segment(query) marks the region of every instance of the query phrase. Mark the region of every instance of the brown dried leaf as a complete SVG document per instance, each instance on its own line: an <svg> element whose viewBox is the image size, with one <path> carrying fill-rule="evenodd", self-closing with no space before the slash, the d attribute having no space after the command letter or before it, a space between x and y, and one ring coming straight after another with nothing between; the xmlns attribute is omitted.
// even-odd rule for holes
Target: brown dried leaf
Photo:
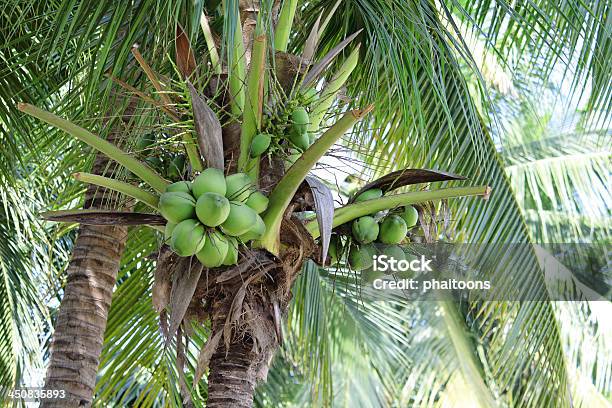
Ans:
<svg viewBox="0 0 612 408"><path fill-rule="evenodd" d="M173 280L170 298L170 311L169 336L166 340L166 345L168 345L171 337L175 334L186 312L194 294L201 274L204 267L198 262L192 266L190 258L183 258L177 268L173 276Z"/></svg>
<svg viewBox="0 0 612 408"><path fill-rule="evenodd" d="M231 342L232 324L238 321L240 316L242 312L242 308L244 299L246 292L247 283L245 282L239 289L234 298L231 305L230 311L227 316L223 330L223 334L226 350L228 350Z"/></svg>
<svg viewBox="0 0 612 408"><path fill-rule="evenodd" d="M161 332L164 338L168 338L168 316L165 310L161 310L163 311L160 314L160 321L159 323Z"/></svg>
<svg viewBox="0 0 612 408"><path fill-rule="evenodd" d="M185 79L190 78L196 68L196 63L189 39L187 35L181 26L177 23L176 30L176 62L179 70Z"/></svg>
<svg viewBox="0 0 612 408"><path fill-rule="evenodd" d="M180 393L182 400L182 406L185 408L192 408L194 405L191 397L191 393L187 385L185 374L184 370L186 361L185 349L185 345L183 343L183 338L182 331L179 329L177 336L177 350L176 367L178 372ZM185 336L185 341L188 347L189 342L189 338Z"/></svg>
<svg viewBox="0 0 612 408"><path fill-rule="evenodd" d="M211 358L218 346L220 340L223 333L222 331L219 331L209 338L201 350L198 357L196 371L193 382L194 389L201 378L203 374L208 367Z"/></svg>
<svg viewBox="0 0 612 408"><path fill-rule="evenodd" d="M180 117L178 115L170 106L171 101L166 102L166 104L158 102L149 95L145 93L123 81L118 78L116 78L109 74L108 76L112 81L116 83L120 86L128 91L133 93L138 96L144 101L163 110L170 118L176 121L180 121ZM162 97L167 96L162 93L160 94Z"/></svg>
<svg viewBox="0 0 612 408"><path fill-rule="evenodd" d="M172 111L171 106L172 102L160 83L158 78L159 74L155 72L144 58L140 53L136 44L132 49L132 52L135 58L151 82L161 98L164 106L165 104L168 110Z"/></svg>
<svg viewBox="0 0 612 408"><path fill-rule="evenodd" d="M191 96L194 122L198 138L197 138L200 151L206 161L207 166L223 170L224 168L224 158L223 145L222 128L219 119L190 82L187 82Z"/></svg>
<svg viewBox="0 0 612 408"><path fill-rule="evenodd" d="M388 174L374 181L367 184L354 194L349 201L349 204L353 202L356 197L365 191L376 188L380 188L385 193L404 186L422 183L456 180L466 180L464 176L434 170L424 169L403 169Z"/></svg>
<svg viewBox="0 0 612 408"><path fill-rule="evenodd" d="M321 13L314 24L309 35L304 44L303 52L302 54L302 58L307 61L311 61L315 54L317 45L319 41L319 30L320 24L322 17L322 13Z"/></svg>
<svg viewBox="0 0 612 408"><path fill-rule="evenodd" d="M275 299L272 303L273 307L273 317L275 329L276 334L278 343L282 344L284 340L283 338L282 323L282 316L279 305L278 300Z"/></svg>
<svg viewBox="0 0 612 408"><path fill-rule="evenodd" d="M262 276L266 270L262 270L246 279L237 292L233 300L223 328L224 343L228 351L231 341L231 337L232 325L240 320L242 313L244 299L246 295L246 290L249 284L254 280Z"/></svg>
<svg viewBox="0 0 612 408"><path fill-rule="evenodd" d="M178 255L171 251L168 246L164 245L160 250L157 262L152 290L152 301L154 309L159 313L168 305L172 286L172 276L173 266L178 260Z"/></svg>
<svg viewBox="0 0 612 408"><path fill-rule="evenodd" d="M252 349L254 353L261 353L263 350L268 349L275 343L275 335L270 330L268 319L259 311L253 308L245 301L244 308L245 320L249 328L249 333L251 336L253 341L253 345Z"/></svg>
<svg viewBox="0 0 612 408"><path fill-rule="evenodd" d="M124 212L108 210L88 209L80 209L76 210L69 210L45 212L40 214L42 218L49 221L60 222L79 223L87 225L165 225L166 221L163 217L155 214Z"/></svg>
<svg viewBox="0 0 612 408"><path fill-rule="evenodd" d="M333 224L334 210L334 199L331 191L325 184L315 177L307 176L305 180L309 186L313 195L316 214L319 228L322 247L320 263L324 265L327 256Z"/></svg>

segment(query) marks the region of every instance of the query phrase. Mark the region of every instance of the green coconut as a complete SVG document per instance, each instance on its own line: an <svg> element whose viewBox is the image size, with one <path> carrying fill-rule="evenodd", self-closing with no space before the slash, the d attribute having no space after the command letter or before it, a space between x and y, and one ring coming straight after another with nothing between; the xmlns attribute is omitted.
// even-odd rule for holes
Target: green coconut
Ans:
<svg viewBox="0 0 612 408"><path fill-rule="evenodd" d="M372 266L361 271L361 277L362 283L366 284L370 284L374 282L375 280L383 277L385 275L380 271L375 271Z"/></svg>
<svg viewBox="0 0 612 408"><path fill-rule="evenodd" d="M186 160L184 155L176 155L170 162L169 166L167 170L167 176L171 179L180 179L184 173Z"/></svg>
<svg viewBox="0 0 612 408"><path fill-rule="evenodd" d="M352 224L352 232L355 239L362 244L366 244L374 241L378 237L379 231L379 225L373 217L369 216L365 216L355 220Z"/></svg>
<svg viewBox="0 0 612 408"><path fill-rule="evenodd" d="M187 181L178 181L167 186L166 188L166 192L182 192L186 193L191 194L191 182Z"/></svg>
<svg viewBox="0 0 612 408"><path fill-rule="evenodd" d="M379 251L380 255L385 255L390 259L394 259L399 262L406 259L406 256L404 251L400 246L396 245L385 245L378 249L380 250Z"/></svg>
<svg viewBox="0 0 612 408"><path fill-rule="evenodd" d="M214 230L208 234L207 233L206 241L201 250L196 253L196 257L205 267L210 268L221 266L227 255L229 244L227 238L218 231Z"/></svg>
<svg viewBox="0 0 612 408"><path fill-rule="evenodd" d="M305 108L301 107L297 107L291 114L291 120L294 128L297 134L306 134L308 126L310 122L309 116Z"/></svg>
<svg viewBox="0 0 612 408"><path fill-rule="evenodd" d="M149 149L150 148L156 143L156 139L154 134L153 133L149 133L149 134L144 135L137 140L136 145L136 149L138 152L142 152Z"/></svg>
<svg viewBox="0 0 612 408"><path fill-rule="evenodd" d="M348 258L349 264L352 269L356 271L360 271L369 268L373 265L373 255L375 254L375 250L372 245L368 244L363 245L353 245L350 250Z"/></svg>
<svg viewBox="0 0 612 408"><path fill-rule="evenodd" d="M168 222L165 227L164 232L164 243L165 243L169 244L172 236L172 233L177 224L169 222Z"/></svg>
<svg viewBox="0 0 612 408"><path fill-rule="evenodd" d="M266 151L269 147L272 137L270 134L264 133L260 133L253 138L251 145L250 154L252 158L258 157Z"/></svg>
<svg viewBox="0 0 612 408"><path fill-rule="evenodd" d="M401 213L401 216L404 220L408 229L416 225L418 221L418 212L415 207L411 206L405 206L404 209L403 213Z"/></svg>
<svg viewBox="0 0 612 408"><path fill-rule="evenodd" d="M249 195L249 197L246 201L247 205L254 210L259 214L267 209L269 203L269 199L262 192L256 191Z"/></svg>
<svg viewBox="0 0 612 408"><path fill-rule="evenodd" d="M216 193L208 192L203 194L197 199L196 206L196 214L198 219L205 225L209 227L216 227L225 221L228 217L230 210L230 204L228 198Z"/></svg>
<svg viewBox="0 0 612 408"><path fill-rule="evenodd" d="M190 256L194 255L201 250L204 245L206 240L205 229L202 224L193 219L187 219L177 224L172 233L171 244L171 248L180 256Z"/></svg>
<svg viewBox="0 0 612 408"><path fill-rule="evenodd" d="M403 218L397 215L390 215L385 217L383 221L380 226L380 230L378 238L380 242L387 244L397 244L401 242L403 238L405 238L408 229L406 223Z"/></svg>
<svg viewBox="0 0 612 408"><path fill-rule="evenodd" d="M161 159L158 157L153 156L151 157L147 157L143 160L148 166L158 171L163 168L163 163Z"/></svg>
<svg viewBox="0 0 612 408"><path fill-rule="evenodd" d="M203 194L209 192L216 193L225 196L227 190L225 177L222 170L214 168L207 168L200 173L195 179L192 184L192 191L195 197L198 198Z"/></svg>
<svg viewBox="0 0 612 408"><path fill-rule="evenodd" d="M296 147L302 151L305 151L310 145L310 139L307 132L302 133L298 133L295 129L289 133L289 139L295 146Z"/></svg>
<svg viewBox="0 0 612 408"><path fill-rule="evenodd" d="M184 192L166 192L161 195L158 206L159 211L165 219L173 223L178 223L184 220L195 217L195 206L196 202L193 196Z"/></svg>
<svg viewBox="0 0 612 408"><path fill-rule="evenodd" d="M241 202L231 201L230 204L230 211L228 217L221 225L221 229L228 235L238 237L248 232L255 224L258 216L256 212L245 204Z"/></svg>
<svg viewBox="0 0 612 408"><path fill-rule="evenodd" d="M237 264L239 252L238 251L238 246L239 244L236 238L232 237L226 237L228 242L228 250L225 258L223 261L222 265L233 265Z"/></svg>
<svg viewBox="0 0 612 408"><path fill-rule="evenodd" d="M370 200L382 197L383 193L384 192L380 189L376 188L377 189L370 189L360 194L355 198L354 202L359 202L363 201Z"/></svg>
<svg viewBox="0 0 612 408"><path fill-rule="evenodd" d="M253 191L254 185L252 180L248 174L244 173L237 173L226 177L227 190L225 195L229 200L234 201L238 201L245 202L249 197Z"/></svg>
<svg viewBox="0 0 612 408"><path fill-rule="evenodd" d="M248 241L260 239L266 231L266 227L264 222L262 218L257 214L257 219L255 224L250 228L248 232L239 236L239 238L243 243L247 243Z"/></svg>
<svg viewBox="0 0 612 408"><path fill-rule="evenodd" d="M400 271L395 274L398 278L405 279L410 279L415 277L416 276L416 272L411 270L412 269L408 269L406 270ZM409 252L410 253L405 253L405 260L410 263L411 262L415 260L419 260L421 258L420 257L416 255Z"/></svg>
<svg viewBox="0 0 612 408"><path fill-rule="evenodd" d="M331 260L332 264L334 264L338 262L339 257L341 257L343 250L343 244L341 239L339 235L335 234L331 236L329 245L328 254Z"/></svg>

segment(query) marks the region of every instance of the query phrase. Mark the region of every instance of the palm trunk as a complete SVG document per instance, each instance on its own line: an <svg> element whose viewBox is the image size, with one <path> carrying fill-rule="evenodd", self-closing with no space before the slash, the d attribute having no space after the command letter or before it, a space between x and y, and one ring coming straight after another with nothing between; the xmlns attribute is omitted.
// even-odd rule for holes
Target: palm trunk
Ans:
<svg viewBox="0 0 612 408"><path fill-rule="evenodd" d="M67 271L67 281L55 326L48 369L46 374L45 389L65 391L65 398L41 401L41 408L86 407L91 406L111 299L127 236L127 228L120 226L98 226L82 225L79 229L78 237L75 242L72 258ZM104 195L105 190L91 185L86 192L85 208L100 208L117 204ZM108 165L108 158L99 153L94 160L93 173L103 174ZM124 112L123 125L128 123L134 107L133 101ZM108 140L116 139L112 131Z"/></svg>
<svg viewBox="0 0 612 408"><path fill-rule="evenodd" d="M211 359L211 369L208 379L208 392L207 407L214 408L228 407L245 408L253 407L253 398L256 382L256 375L254 366L254 362L258 360L257 356L249 346L240 341L231 344L227 353L225 347L220 347L218 351L214 353Z"/></svg>
<svg viewBox="0 0 612 408"><path fill-rule="evenodd" d="M67 407L90 406L93 398L96 376L113 289L125 243L128 228L115 226L105 227L84 225L80 229L68 270L68 278L56 323L45 387L47 389L66 391L66 399L43 401L40 407Z"/></svg>

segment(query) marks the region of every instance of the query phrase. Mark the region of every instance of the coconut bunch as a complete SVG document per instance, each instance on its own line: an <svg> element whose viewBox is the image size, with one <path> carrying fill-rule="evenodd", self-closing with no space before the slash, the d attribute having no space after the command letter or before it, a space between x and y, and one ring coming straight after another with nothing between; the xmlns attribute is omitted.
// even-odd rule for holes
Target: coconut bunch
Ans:
<svg viewBox="0 0 612 408"><path fill-rule="evenodd" d="M195 256L204 266L209 268L236 264L238 260L238 246L260 238L266 230L265 224L259 214L266 210L269 199L257 189L249 176L244 173L236 173L226 177L221 170L214 168L206 168L192 181L181 181L170 184L159 198L159 212L167 221L164 238L175 253L183 257Z"/></svg>
<svg viewBox="0 0 612 408"><path fill-rule="evenodd" d="M373 255L386 255L399 261L405 259L405 252L397 245L408 240L407 235L410 229L418 223L418 212L415 207L409 205L394 209L383 215L375 213L357 218L351 224L351 237L346 242L350 241L348 253L348 264L354 270L359 271L371 268ZM332 238L330 242L329 253L333 263L337 262L342 256L345 244L342 237L336 234ZM368 190L360 194L354 199L354 203L378 199L383 196L383 190L377 188Z"/></svg>
<svg viewBox="0 0 612 408"><path fill-rule="evenodd" d="M135 144L135 154L137 158L141 160L161 175L170 180L180 180L187 169L187 163L186 156L182 153L178 153L165 148L160 148L158 141L159 136L163 139L168 137L166 135L156 135L155 133L147 133L138 138Z"/></svg>
<svg viewBox="0 0 612 408"><path fill-rule="evenodd" d="M283 113L280 118L270 120L264 131L258 134L253 138L250 149L250 154L251 158L256 158L267 153L272 145L275 151L281 150L285 146L289 146L298 151L292 156L299 156L299 152L303 152L308 149L315 139L315 132L309 132L309 126L311 122L309 111L314 103L317 99L317 92L315 88L309 88L305 94L299 96L293 103L297 103L297 106L291 108L290 113Z"/></svg>

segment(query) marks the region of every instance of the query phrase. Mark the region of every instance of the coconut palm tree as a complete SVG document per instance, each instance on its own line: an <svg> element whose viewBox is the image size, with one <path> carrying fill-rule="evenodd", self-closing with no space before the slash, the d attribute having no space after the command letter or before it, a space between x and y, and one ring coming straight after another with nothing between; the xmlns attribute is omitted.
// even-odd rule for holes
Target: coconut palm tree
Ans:
<svg viewBox="0 0 612 408"><path fill-rule="evenodd" d="M21 17L2 23L7 44L2 54L7 66L3 99L12 104L25 100L18 108L100 151L91 174L83 172L83 147L55 130L35 125L12 108L2 113L5 129L36 129L39 139L23 131L4 134L10 148L2 157L23 157L22 145L59 152L59 171L76 170L76 180L107 189L104 193L92 187L106 208L134 208L134 213L71 210L47 215L54 220L95 225L83 227L77 239L56 327L46 385L69 391L66 406L92 402L94 377L101 359L96 398L117 405L153 405L157 403L218 406L251 406L256 382L271 378L256 400L261 404L278 402L276 391L292 393L287 399L314 398L329 405L333 395L331 378L349 368L331 364L332 356L356 357L355 344L363 350L394 350L403 359L399 362L378 355L352 362L361 379L333 383L333 387L362 391L353 397L377 406L396 401L405 406L428 400L426 395L417 396L407 384L422 384L431 396L439 397L441 388L469 387L480 405L568 406L573 390L552 305L546 302L455 305L444 301L433 307L359 305L358 297L347 284L343 294L330 289L339 277L314 264L325 265L330 236L346 234L342 226L355 218L402 205L421 204L421 226L433 225L430 210L448 208L453 240L476 242L529 242L530 238L490 133L487 107L485 81L466 41L470 30L483 38L505 69L517 55L532 66L552 66L578 53L567 68L594 79L601 86L608 86L605 24L610 12L604 3L581 8L544 2L525 7L454 2L237 2L142 2L132 4L52 2L18 2L9 12ZM159 199L171 181L190 180L206 168L218 168L228 175L245 172L270 200L262 219L266 231L241 245L238 266L204 268L196 258L176 256L156 231L168 222L158 215ZM308 175L319 162L315 174L338 172L351 167L366 180L399 170L367 187L381 187L386 194L380 199L334 207L329 183ZM524 265L517 279L535 287L537 299L548 299L535 252L520 254ZM310 375L311 388L280 389L295 364ZM71 292L71 283L81 276L80 261L90 264L95 283ZM309 141L292 134L301 123L293 115L297 107L307 107ZM412 337L423 320L441 329L420 343ZM110 96L118 91L139 101L133 113ZM68 330L77 310L96 317L75 331ZM77 208L68 188L49 207ZM253 139L262 133L271 134L270 147L255 155ZM608 93L593 92L590 103L593 112L606 104ZM449 198L488 194L487 184L495 187L491 201ZM409 187L416 182L447 184L423 191ZM271 359L281 343L287 344L267 377ZM106 312L118 269L118 286L107 320ZM74 301L73 292L78 300L105 298L93 307ZM433 365L433 350L451 350ZM452 173L470 176L470 185L460 184ZM96 262L95 251L104 251L107 265ZM339 161L330 165L321 158L326 155ZM116 246L107 252L100 238ZM443 170L405 171L407 167ZM133 227L126 236L125 225L148 225ZM210 367L206 383L199 378ZM379 375L366 373L373 364ZM105 327L105 347L99 356Z"/></svg>

